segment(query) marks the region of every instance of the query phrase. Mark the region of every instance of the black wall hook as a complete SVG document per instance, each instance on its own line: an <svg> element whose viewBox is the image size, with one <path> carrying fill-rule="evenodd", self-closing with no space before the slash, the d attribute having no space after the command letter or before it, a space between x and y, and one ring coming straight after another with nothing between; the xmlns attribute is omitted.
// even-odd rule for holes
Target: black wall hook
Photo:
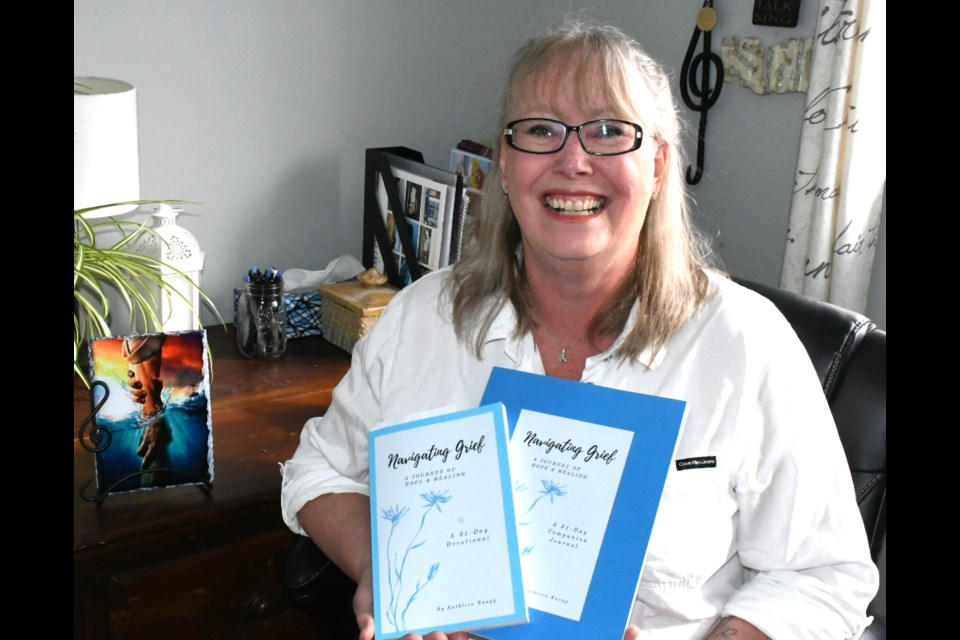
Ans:
<svg viewBox="0 0 960 640"><path fill-rule="evenodd" d="M692 176L691 167L687 166L686 179L688 184L695 185L701 180L704 166L706 125L708 109L714 105L721 92L724 76L723 64L721 58L711 51L711 32L716 23L716 13L713 7L713 0L706 0L697 17L697 23L681 68L680 89L684 103L691 109L700 113L697 148L697 166ZM694 51L702 33L703 37L703 52L694 56ZM714 85L711 85L711 67L715 73ZM700 74L699 84L696 79L698 70ZM691 94L700 101L696 102L691 98Z"/></svg>

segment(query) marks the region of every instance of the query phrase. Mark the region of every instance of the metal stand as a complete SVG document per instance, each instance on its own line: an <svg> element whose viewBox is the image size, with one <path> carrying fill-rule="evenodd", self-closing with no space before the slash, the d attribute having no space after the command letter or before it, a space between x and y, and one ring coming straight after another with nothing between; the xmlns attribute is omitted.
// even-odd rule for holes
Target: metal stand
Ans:
<svg viewBox="0 0 960 640"><path fill-rule="evenodd" d="M111 444L113 434L111 428L96 423L96 416L106 402L109 396L109 389L106 384L101 381L94 381L91 386L91 398L95 387L99 386L104 392L103 398L94 407L91 413L80 426L78 436L81 446L88 451L95 454L106 450ZM212 483L194 474L182 470L171 468L159 468L138 471L127 475L106 488L100 490L93 496L87 495L87 489L93 481L93 477L89 479L80 487L79 494L83 501L101 503L109 493L128 480L148 473L152 474L165 473L180 475L196 481L198 486L208 493L212 490ZM92 423L93 427L88 435L85 430Z"/></svg>

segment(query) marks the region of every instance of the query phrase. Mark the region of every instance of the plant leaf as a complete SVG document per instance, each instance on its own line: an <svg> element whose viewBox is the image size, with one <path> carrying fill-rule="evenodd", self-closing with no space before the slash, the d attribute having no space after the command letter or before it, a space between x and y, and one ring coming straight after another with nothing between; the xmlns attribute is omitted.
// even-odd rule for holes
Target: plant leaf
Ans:
<svg viewBox="0 0 960 640"><path fill-rule="evenodd" d="M186 302L195 318L200 319L200 309L176 287L169 286L163 276L164 271L178 275L197 290L199 299L214 313L221 324L226 324L212 300L187 273L156 258L131 251L132 242L145 232L160 235L146 223L118 220L112 217L92 222L84 218L84 214L100 209L122 205L167 204L172 205L196 203L186 200L133 200L75 209L74 299L75 303L74 332L74 371L89 389L90 383L79 362L82 345L87 338L110 337L109 317L112 311L106 288L116 289L127 312L131 327L140 327L146 332L161 332L163 324L158 312L162 295L175 297ZM97 235L105 231L120 233L120 238L108 247L97 246ZM207 354L212 376L213 360L208 345Z"/></svg>

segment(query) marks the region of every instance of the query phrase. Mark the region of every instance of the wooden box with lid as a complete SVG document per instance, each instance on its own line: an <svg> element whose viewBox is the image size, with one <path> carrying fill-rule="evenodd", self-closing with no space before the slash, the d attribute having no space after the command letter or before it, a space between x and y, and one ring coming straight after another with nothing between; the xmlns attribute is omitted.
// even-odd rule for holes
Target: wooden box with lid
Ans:
<svg viewBox="0 0 960 640"><path fill-rule="evenodd" d="M357 342L373 328L383 310L396 293L398 289L375 278L363 280L359 276L357 280L324 285L319 289L322 300L322 312L323 336L333 344L351 353Z"/></svg>

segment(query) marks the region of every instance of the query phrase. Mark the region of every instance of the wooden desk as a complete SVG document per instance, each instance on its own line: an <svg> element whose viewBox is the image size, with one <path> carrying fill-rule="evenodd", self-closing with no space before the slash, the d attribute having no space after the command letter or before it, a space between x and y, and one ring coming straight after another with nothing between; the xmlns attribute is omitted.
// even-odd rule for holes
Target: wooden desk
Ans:
<svg viewBox="0 0 960 640"><path fill-rule="evenodd" d="M212 492L195 485L107 495L101 503L83 501L78 492L85 481L94 477L94 455L82 448L77 439L80 425L90 412L90 394L78 379L75 384L74 479L74 552L75 638L178 638L280 638L291 639L316 637L305 615L286 606L279 584L277 560L295 536L283 524L279 503L281 479L278 463L289 459L298 445L300 431L307 418L323 414L329 405L332 390L349 367L350 355L317 336L289 340L286 353L274 362L242 359L236 347L233 326L207 328L213 366L211 385L214 475ZM83 495L95 496L95 483Z"/></svg>

